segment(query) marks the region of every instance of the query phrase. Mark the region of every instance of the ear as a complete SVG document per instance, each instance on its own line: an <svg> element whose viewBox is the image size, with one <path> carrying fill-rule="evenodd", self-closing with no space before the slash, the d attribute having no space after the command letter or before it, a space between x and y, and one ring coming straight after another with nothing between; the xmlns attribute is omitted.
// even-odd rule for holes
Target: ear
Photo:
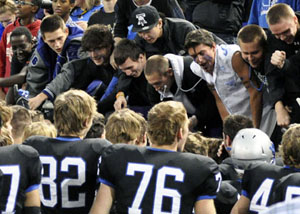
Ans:
<svg viewBox="0 0 300 214"><path fill-rule="evenodd" d="M161 18L159 18L158 23L159 24L157 24L159 28L162 28L163 24L163 22Z"/></svg>
<svg viewBox="0 0 300 214"><path fill-rule="evenodd" d="M137 59L142 60L145 58L145 54L141 53L139 54L139 58Z"/></svg>
<svg viewBox="0 0 300 214"><path fill-rule="evenodd" d="M295 15L293 19L294 19L294 21L298 26L298 19L296 15Z"/></svg>
<svg viewBox="0 0 300 214"><path fill-rule="evenodd" d="M85 119L83 123L83 127L86 128L90 129L90 128L92 125L92 118L88 118L90 119Z"/></svg>
<svg viewBox="0 0 300 214"><path fill-rule="evenodd" d="M172 69L173 68L168 68L167 72L168 76L173 76L174 74L174 73Z"/></svg>
<svg viewBox="0 0 300 214"><path fill-rule="evenodd" d="M232 145L232 141L228 135L225 135L224 141L225 145L225 147L231 147Z"/></svg>
<svg viewBox="0 0 300 214"><path fill-rule="evenodd" d="M72 3L70 3L70 12L75 6L75 1Z"/></svg>
<svg viewBox="0 0 300 214"><path fill-rule="evenodd" d="M216 43L213 43L212 46L213 49L216 49Z"/></svg>
<svg viewBox="0 0 300 214"><path fill-rule="evenodd" d="M180 141L183 137L183 130L181 127L178 131L176 136L177 136L178 141Z"/></svg>
<svg viewBox="0 0 300 214"><path fill-rule="evenodd" d="M38 12L39 8L38 6L34 5L33 7L32 5L31 11L34 15L35 14Z"/></svg>
<svg viewBox="0 0 300 214"><path fill-rule="evenodd" d="M66 25L65 27L65 31L64 29L65 33L67 33L69 36L69 29Z"/></svg>

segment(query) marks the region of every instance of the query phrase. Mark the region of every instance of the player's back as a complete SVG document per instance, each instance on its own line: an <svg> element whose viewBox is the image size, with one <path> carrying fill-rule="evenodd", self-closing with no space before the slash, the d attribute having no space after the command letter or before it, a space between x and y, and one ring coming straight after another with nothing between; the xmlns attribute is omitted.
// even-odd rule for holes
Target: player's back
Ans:
<svg viewBox="0 0 300 214"><path fill-rule="evenodd" d="M3 178L2 187L0 195L0 213L10 213L21 214L23 209L26 197L26 193L39 188L39 186L41 179L41 165L38 152L30 146L20 145L12 145L8 146L0 147L0 168L3 173Z"/></svg>
<svg viewBox="0 0 300 214"><path fill-rule="evenodd" d="M140 147L118 144L120 145L114 145L108 148L103 156L100 170L101 178L101 182L114 188L116 193L117 209L117 213L160 213L164 212L173 213L192 213L194 203L198 200L215 198L217 189L221 180L221 176L218 170L217 164L211 159L200 155L196 155L188 153L180 153L167 150L162 150L149 147Z"/></svg>
<svg viewBox="0 0 300 214"><path fill-rule="evenodd" d="M86 139L82 140L78 138L66 137L50 138L38 136L27 139L24 143L33 147L40 153L40 158L43 166L41 192L42 212L47 214L62 213L79 214L88 213L93 202L98 183L98 170L102 152L110 144L108 141L99 139Z"/></svg>
<svg viewBox="0 0 300 214"><path fill-rule="evenodd" d="M277 190L273 192L272 197L272 203L277 203L283 201L291 201L293 198L298 197L300 196L300 174L298 171L297 173L293 173L285 176L278 180L278 182L274 185L274 189Z"/></svg>
<svg viewBox="0 0 300 214"><path fill-rule="evenodd" d="M283 167L266 163L257 163L250 169L245 171L242 181L242 194L250 200L249 213L257 213L265 209L272 204L271 196L273 191L275 191L274 185L276 181L285 176L291 173L296 172L292 169L287 167Z"/></svg>

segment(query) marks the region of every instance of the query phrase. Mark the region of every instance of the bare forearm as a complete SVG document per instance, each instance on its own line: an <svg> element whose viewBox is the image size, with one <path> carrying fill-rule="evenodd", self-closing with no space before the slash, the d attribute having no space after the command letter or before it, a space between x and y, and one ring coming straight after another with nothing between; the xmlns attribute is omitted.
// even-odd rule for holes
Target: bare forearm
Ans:
<svg viewBox="0 0 300 214"><path fill-rule="evenodd" d="M255 128L259 128L260 126L261 119L262 113L262 93L257 91L256 89L252 89L252 91L250 93L250 105L252 117L253 123Z"/></svg>
<svg viewBox="0 0 300 214"><path fill-rule="evenodd" d="M11 87L15 84L22 84L26 81L25 80L26 75L21 73L19 74L18 74L8 77L4 78L0 78L0 87Z"/></svg>

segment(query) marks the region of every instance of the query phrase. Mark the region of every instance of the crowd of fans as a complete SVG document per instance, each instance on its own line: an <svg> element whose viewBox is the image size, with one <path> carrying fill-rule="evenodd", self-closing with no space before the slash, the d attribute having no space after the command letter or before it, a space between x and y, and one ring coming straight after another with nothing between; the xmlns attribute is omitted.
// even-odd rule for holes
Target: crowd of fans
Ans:
<svg viewBox="0 0 300 214"><path fill-rule="evenodd" d="M293 205L300 193L300 65L300 0L267 1L259 0L100 0L54 0L50 2L38 0L0 0L0 29L1 33L0 50L0 213L32 214L75 213L195 213L216 214L277 213L298 213L298 207Z"/></svg>

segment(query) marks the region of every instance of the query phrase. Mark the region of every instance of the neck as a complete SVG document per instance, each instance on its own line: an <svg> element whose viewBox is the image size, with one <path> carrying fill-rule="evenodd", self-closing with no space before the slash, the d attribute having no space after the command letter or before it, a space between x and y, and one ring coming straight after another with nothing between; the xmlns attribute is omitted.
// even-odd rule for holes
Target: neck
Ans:
<svg viewBox="0 0 300 214"><path fill-rule="evenodd" d="M65 15L64 17L60 17L64 20L65 23L68 21L70 14Z"/></svg>
<svg viewBox="0 0 300 214"><path fill-rule="evenodd" d="M152 148L161 149L173 151L177 151L177 143L174 142L173 144L169 145L161 145L153 144L153 142L151 146Z"/></svg>
<svg viewBox="0 0 300 214"><path fill-rule="evenodd" d="M29 18L25 18L19 19L19 21L21 25L25 26L34 22L35 18L34 20L34 17L27 17Z"/></svg>
<svg viewBox="0 0 300 214"><path fill-rule="evenodd" d="M87 9L87 4L86 6L85 0L81 5L77 5L83 10Z"/></svg>
<svg viewBox="0 0 300 214"><path fill-rule="evenodd" d="M113 1L106 2L108 1L103 1L103 5L105 13L113 13L114 11L115 2Z"/></svg>
<svg viewBox="0 0 300 214"><path fill-rule="evenodd" d="M73 134L67 134L61 133L60 132L59 137L71 137L83 139L84 137L84 135L78 135L80 136Z"/></svg>

